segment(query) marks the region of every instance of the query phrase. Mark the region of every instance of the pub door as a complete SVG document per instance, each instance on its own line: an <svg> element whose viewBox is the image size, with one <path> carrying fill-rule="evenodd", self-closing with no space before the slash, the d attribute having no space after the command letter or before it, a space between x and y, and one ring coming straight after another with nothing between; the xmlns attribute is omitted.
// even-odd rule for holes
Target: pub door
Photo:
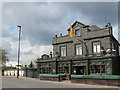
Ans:
<svg viewBox="0 0 120 90"><path fill-rule="evenodd" d="M79 75L84 75L85 73L85 66L74 66L74 74Z"/></svg>

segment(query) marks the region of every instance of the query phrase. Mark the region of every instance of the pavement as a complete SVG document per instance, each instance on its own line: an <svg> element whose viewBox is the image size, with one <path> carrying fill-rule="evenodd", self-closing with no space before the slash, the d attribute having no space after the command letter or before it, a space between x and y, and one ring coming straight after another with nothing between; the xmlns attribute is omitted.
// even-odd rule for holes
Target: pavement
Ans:
<svg viewBox="0 0 120 90"><path fill-rule="evenodd" d="M40 80L37 78L20 77L18 78L11 76L2 76L2 88L110 88L110 90L111 90L111 88L114 90L120 90L120 87L114 86L109 86L95 85L89 85L76 83L72 83L68 80L62 81L63 82L50 81L46 81Z"/></svg>

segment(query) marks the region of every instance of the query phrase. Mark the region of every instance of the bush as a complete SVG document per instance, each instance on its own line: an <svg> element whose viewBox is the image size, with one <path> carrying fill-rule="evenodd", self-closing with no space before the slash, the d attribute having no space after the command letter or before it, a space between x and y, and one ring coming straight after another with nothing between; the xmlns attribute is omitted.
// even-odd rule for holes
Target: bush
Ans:
<svg viewBox="0 0 120 90"><path fill-rule="evenodd" d="M5 70L16 69L16 67L4 67L1 69Z"/></svg>

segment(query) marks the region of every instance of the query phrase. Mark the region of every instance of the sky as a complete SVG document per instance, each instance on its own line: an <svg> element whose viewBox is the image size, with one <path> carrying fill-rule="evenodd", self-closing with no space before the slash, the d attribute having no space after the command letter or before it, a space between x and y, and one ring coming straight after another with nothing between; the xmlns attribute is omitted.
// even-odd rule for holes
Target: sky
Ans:
<svg viewBox="0 0 120 90"><path fill-rule="evenodd" d="M64 35L68 34L67 30L69 27L69 21L72 25L75 21L78 21L87 25L96 25L102 28L108 23L110 22L113 27L113 34L118 41L118 3L116 2L66 2L3 2L2 5L2 36L0 39L2 38L2 45L0 45L0 47L1 47L7 50L9 59L11 61L17 61L18 43L18 38L19 28L16 26L21 25L22 27L21 44L21 48L20 63L23 64L29 64L31 60L35 60L37 58L41 57L41 55L45 54L49 54L50 51L53 51L52 42L52 40L55 35L59 35L61 33Z"/></svg>

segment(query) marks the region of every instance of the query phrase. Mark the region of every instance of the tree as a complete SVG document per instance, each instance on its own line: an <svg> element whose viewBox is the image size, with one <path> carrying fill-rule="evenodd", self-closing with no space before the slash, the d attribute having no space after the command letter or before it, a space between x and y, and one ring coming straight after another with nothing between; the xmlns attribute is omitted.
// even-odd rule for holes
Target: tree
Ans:
<svg viewBox="0 0 120 90"><path fill-rule="evenodd" d="M7 51L5 49L1 49L0 47L0 64L1 62L2 66L5 66L6 62L9 61L7 55Z"/></svg>
<svg viewBox="0 0 120 90"><path fill-rule="evenodd" d="M34 63L33 65L32 60L30 64L29 63L29 68L34 68Z"/></svg>

